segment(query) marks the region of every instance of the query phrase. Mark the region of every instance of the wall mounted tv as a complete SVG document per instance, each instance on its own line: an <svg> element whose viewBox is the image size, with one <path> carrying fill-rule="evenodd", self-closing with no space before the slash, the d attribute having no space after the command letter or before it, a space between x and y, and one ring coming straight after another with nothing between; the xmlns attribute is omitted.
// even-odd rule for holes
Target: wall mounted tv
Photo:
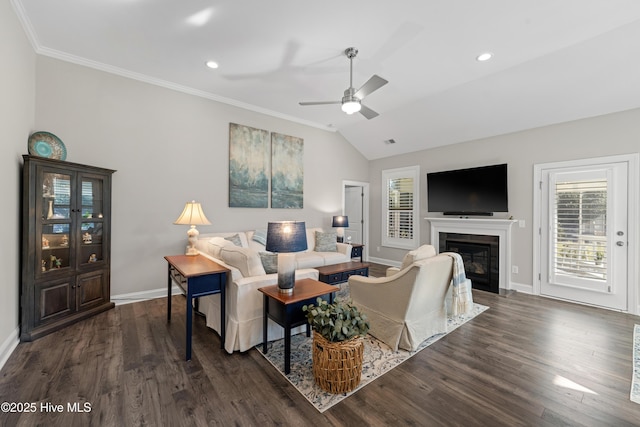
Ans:
<svg viewBox="0 0 640 427"><path fill-rule="evenodd" d="M427 173L428 212L442 212L446 215L480 215L491 216L495 212L508 212L507 169L507 163L488 166L439 172Z"/></svg>

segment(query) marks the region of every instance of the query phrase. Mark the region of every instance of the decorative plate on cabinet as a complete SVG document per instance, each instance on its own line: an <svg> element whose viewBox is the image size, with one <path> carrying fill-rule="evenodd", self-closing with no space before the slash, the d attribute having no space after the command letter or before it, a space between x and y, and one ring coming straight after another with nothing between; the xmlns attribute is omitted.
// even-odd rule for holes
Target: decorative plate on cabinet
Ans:
<svg viewBox="0 0 640 427"><path fill-rule="evenodd" d="M53 159L66 160L67 152L64 143L55 135L49 132L39 131L34 133L29 137L28 148L29 154L31 155Z"/></svg>

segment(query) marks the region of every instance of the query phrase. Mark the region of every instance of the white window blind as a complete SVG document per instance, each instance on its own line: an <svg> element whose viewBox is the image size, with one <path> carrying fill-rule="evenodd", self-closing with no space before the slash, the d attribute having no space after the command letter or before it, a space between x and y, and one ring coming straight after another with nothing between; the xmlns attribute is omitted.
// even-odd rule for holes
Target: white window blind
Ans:
<svg viewBox="0 0 640 427"><path fill-rule="evenodd" d="M383 171L383 180L385 193L383 197L383 216L385 220L383 224L383 245L386 246L410 249L416 248L419 244L418 221L418 194L419 166L406 168L387 170Z"/></svg>
<svg viewBox="0 0 640 427"><path fill-rule="evenodd" d="M607 276L607 253L606 230L607 195L607 180L562 182L555 182L555 212L553 226L553 233L555 240L555 249L552 262L555 274L564 274L587 278L606 280Z"/></svg>

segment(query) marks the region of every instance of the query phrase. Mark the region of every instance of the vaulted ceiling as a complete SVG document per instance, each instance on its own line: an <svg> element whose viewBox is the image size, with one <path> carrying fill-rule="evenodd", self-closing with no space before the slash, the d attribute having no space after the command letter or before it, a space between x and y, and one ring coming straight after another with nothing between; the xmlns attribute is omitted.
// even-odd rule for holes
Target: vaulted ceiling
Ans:
<svg viewBox="0 0 640 427"><path fill-rule="evenodd" d="M383 157L640 107L640 1L634 0L397 0L393 2L372 1L230 0L11 0L37 53L70 61L325 129L338 131L369 160ZM339 101L349 86L349 61L343 52L352 45L360 51L353 61L353 87L357 89L375 73L390 82L365 98L363 104L381 114L370 121L360 114L346 115L338 105L300 106L299 101ZM494 55L489 61L479 62L475 58L486 51ZM218 63L217 70L204 66L209 59Z"/></svg>

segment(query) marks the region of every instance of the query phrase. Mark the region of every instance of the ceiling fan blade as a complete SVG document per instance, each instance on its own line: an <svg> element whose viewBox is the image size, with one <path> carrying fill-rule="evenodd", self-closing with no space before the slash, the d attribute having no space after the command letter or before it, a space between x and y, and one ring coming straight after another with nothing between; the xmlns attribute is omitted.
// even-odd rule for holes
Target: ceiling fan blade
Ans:
<svg viewBox="0 0 640 427"><path fill-rule="evenodd" d="M365 117L370 120L378 116L379 114L371 109L363 105L361 105L361 108L359 112Z"/></svg>
<svg viewBox="0 0 640 427"><path fill-rule="evenodd" d="M303 106L314 105L318 105L337 104L341 104L341 101L322 101L320 102L299 102L299 105Z"/></svg>
<svg viewBox="0 0 640 427"><path fill-rule="evenodd" d="M362 99L376 90L388 83L388 81L376 75L374 75L355 92L354 96L360 99Z"/></svg>

